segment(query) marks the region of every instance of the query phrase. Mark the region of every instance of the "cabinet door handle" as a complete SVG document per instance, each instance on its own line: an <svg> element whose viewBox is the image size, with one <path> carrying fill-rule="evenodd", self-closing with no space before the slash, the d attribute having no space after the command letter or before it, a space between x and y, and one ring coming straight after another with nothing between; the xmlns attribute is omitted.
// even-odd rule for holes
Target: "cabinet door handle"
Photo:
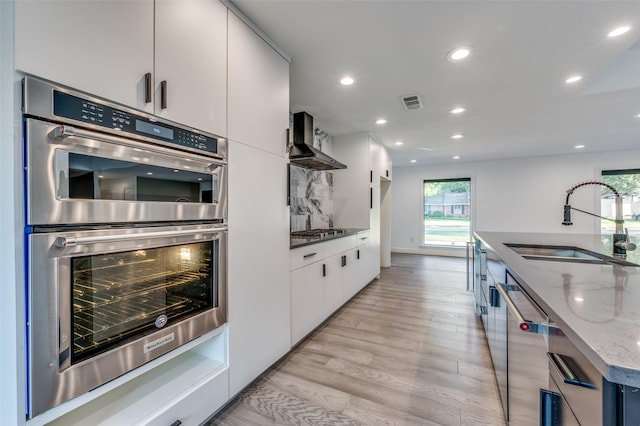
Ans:
<svg viewBox="0 0 640 426"><path fill-rule="evenodd" d="M386 176L388 179L389 175L389 171L387 168L386 172Z"/></svg>
<svg viewBox="0 0 640 426"><path fill-rule="evenodd" d="M152 100L152 74L147 72L144 76L145 83L144 98L145 103L150 103Z"/></svg>
<svg viewBox="0 0 640 426"><path fill-rule="evenodd" d="M540 426L555 426L561 424L561 396L558 394L544 389L540 389Z"/></svg>
<svg viewBox="0 0 640 426"><path fill-rule="evenodd" d="M344 267L347 265L347 259L346 255L343 255L341 258L341 266Z"/></svg>
<svg viewBox="0 0 640 426"><path fill-rule="evenodd" d="M326 277L326 264L323 264L322 267L322 276L325 277Z"/></svg>
<svg viewBox="0 0 640 426"><path fill-rule="evenodd" d="M306 259L314 256L317 255L317 252L312 252L314 253L308 253L310 254L303 255L303 259Z"/></svg>
<svg viewBox="0 0 640 426"><path fill-rule="evenodd" d="M360 258L360 251L358 248L357 253L357 257L356 257L358 261Z"/></svg>
<svg viewBox="0 0 640 426"><path fill-rule="evenodd" d="M165 80L161 81L161 109L166 109L167 107L167 82L168 81Z"/></svg>
<svg viewBox="0 0 640 426"><path fill-rule="evenodd" d="M370 170L370 183L373 183L373 170Z"/></svg>
<svg viewBox="0 0 640 426"><path fill-rule="evenodd" d="M373 209L373 189L374 188L370 187L370 209Z"/></svg>

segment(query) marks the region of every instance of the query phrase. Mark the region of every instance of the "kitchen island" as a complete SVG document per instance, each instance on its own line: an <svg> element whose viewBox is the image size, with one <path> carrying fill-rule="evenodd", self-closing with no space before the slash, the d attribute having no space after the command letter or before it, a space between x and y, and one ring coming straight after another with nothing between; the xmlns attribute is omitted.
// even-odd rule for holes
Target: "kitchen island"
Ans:
<svg viewBox="0 0 640 426"><path fill-rule="evenodd" d="M608 381L640 388L640 267L534 260L526 259L504 243L574 246L608 255L612 253L610 236L566 234L552 234L481 232L477 235L502 259L510 273L515 277L525 290L554 320L563 331ZM640 251L628 252L626 261L640 265Z"/></svg>
<svg viewBox="0 0 640 426"><path fill-rule="evenodd" d="M607 257L613 258L612 235L557 234L490 232L476 232L476 238L487 257L486 263L500 263L506 272L504 276L496 277L495 287L509 288L509 279L514 278L517 284L547 315L551 325L543 327L549 354L554 353L553 343L557 336L565 336L576 349L576 357L586 359L591 366L604 380L590 380L593 387L601 390L603 424L638 424L622 418L621 414L610 415L617 403L624 405L624 410L637 414L640 408L630 397L639 393L636 388L640 387L640 252L630 250L625 259L615 258L612 263L607 262ZM586 254L575 254L562 257L535 254L538 246L554 246L584 249ZM549 373L553 376L555 366L550 362ZM595 256L602 256L605 261L589 257L590 252ZM527 252L523 247L535 247ZM491 301L488 306L496 306L495 301ZM553 381L550 377L549 382L551 389ZM577 411L574 405L571 411ZM553 424L569 424L562 422Z"/></svg>

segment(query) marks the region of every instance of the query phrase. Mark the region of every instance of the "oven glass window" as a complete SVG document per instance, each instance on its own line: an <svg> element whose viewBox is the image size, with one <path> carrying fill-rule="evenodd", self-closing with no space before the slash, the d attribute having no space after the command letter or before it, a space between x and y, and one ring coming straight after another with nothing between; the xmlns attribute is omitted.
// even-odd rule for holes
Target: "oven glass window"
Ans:
<svg viewBox="0 0 640 426"><path fill-rule="evenodd" d="M217 174L207 174L124 161L72 153L68 153L69 198L78 199L124 200L137 201L188 202L203 203L213 203L217 200L218 178Z"/></svg>
<svg viewBox="0 0 640 426"><path fill-rule="evenodd" d="M71 360L72 364L105 351L126 341L132 337L138 337L156 331L162 327L218 306L217 295L217 266L219 240L109 254L78 257L71 259L73 348Z"/></svg>

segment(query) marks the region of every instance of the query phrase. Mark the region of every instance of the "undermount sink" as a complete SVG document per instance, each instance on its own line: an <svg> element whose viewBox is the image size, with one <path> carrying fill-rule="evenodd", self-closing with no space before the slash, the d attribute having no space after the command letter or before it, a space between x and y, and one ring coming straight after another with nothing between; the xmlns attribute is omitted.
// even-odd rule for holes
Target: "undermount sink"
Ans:
<svg viewBox="0 0 640 426"><path fill-rule="evenodd" d="M539 245L533 244L505 243L505 245L513 250L524 258L530 260L540 260L579 263L596 264L603 264L627 266L640 266L636 264L620 259L584 249L572 246Z"/></svg>

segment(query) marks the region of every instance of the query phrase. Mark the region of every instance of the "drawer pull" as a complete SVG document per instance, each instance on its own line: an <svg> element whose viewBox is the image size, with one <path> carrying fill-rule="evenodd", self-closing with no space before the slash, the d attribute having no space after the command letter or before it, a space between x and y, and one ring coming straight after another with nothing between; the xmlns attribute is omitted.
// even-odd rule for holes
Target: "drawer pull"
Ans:
<svg viewBox="0 0 640 426"><path fill-rule="evenodd" d="M303 254L303 259L306 259L314 256L317 255L317 252L313 252L315 253L311 253L304 255Z"/></svg>
<svg viewBox="0 0 640 426"><path fill-rule="evenodd" d="M573 372L565 360L563 355L558 354L554 353L547 353L550 362L554 369L560 376L563 382L567 384L594 389L596 388L596 385L581 379Z"/></svg>

